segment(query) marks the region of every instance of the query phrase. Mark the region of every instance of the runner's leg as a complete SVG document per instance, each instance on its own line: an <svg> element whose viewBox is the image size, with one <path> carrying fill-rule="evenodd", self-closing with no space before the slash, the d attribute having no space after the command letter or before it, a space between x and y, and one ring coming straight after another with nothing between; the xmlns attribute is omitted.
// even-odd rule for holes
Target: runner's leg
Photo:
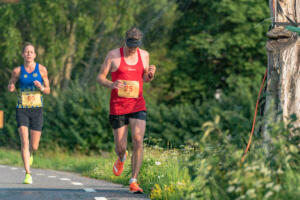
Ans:
<svg viewBox="0 0 300 200"><path fill-rule="evenodd" d="M132 136L133 147L132 162L132 177L133 179L137 179L142 163L143 159L143 142L146 125L146 121L144 120L137 119L133 118L131 118L129 119L131 128Z"/></svg>
<svg viewBox="0 0 300 200"><path fill-rule="evenodd" d="M115 144L115 151L116 153L119 157L121 159L123 158L127 148L127 141L128 129L128 125L125 125L121 127L116 129L113 129Z"/></svg>
<svg viewBox="0 0 300 200"><path fill-rule="evenodd" d="M38 150L40 139L41 135L41 131L33 130L31 130L31 140L30 151L31 155L33 152Z"/></svg>
<svg viewBox="0 0 300 200"><path fill-rule="evenodd" d="M28 127L24 126L21 126L18 128L21 142L21 153L24 165L24 166L26 173L30 174L30 167L29 160L30 156L29 145L29 134Z"/></svg>
<svg viewBox="0 0 300 200"><path fill-rule="evenodd" d="M31 128L30 137L31 135L30 153L32 156L32 153L38 149L41 135L42 131L43 123L43 109L41 108L35 108L31 110L30 115L29 123Z"/></svg>

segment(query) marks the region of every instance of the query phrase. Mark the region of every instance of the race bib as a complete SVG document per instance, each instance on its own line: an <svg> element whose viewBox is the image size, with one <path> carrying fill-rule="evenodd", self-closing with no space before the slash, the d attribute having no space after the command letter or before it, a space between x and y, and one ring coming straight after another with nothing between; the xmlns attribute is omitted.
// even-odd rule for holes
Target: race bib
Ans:
<svg viewBox="0 0 300 200"><path fill-rule="evenodd" d="M38 91L29 91L27 92L23 92L21 93L22 103L23 106L34 107L41 107L42 105L41 97L41 93Z"/></svg>
<svg viewBox="0 0 300 200"><path fill-rule="evenodd" d="M132 98L138 98L139 94L139 82L137 81L133 81L123 80L123 82L125 86L123 88L119 89L118 90L118 95L119 97Z"/></svg>

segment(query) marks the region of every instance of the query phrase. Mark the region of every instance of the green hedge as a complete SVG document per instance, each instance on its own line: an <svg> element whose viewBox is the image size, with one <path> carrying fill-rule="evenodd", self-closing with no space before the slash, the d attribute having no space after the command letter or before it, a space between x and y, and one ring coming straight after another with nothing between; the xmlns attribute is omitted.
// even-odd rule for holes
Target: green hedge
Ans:
<svg viewBox="0 0 300 200"><path fill-rule="evenodd" d="M55 148L58 146L66 148L70 150L78 150L85 152L104 150L113 150L114 146L112 130L109 124L108 118L109 114L109 104L110 90L99 86L87 87L75 82L69 88L59 91L53 91L51 95L45 96L44 119L44 126L41 144L41 148ZM213 100L209 100L202 104L183 104L170 107L165 104L161 104L151 101L151 97L146 94L147 110L148 114L147 123L147 128L145 136L145 143L152 145L159 145L165 147L179 147L185 144L192 144L199 139L204 131L201 126L204 122L213 120L217 114L221 117L221 122L218 126L221 131L229 131L231 137L237 140L236 143L241 144L242 136L248 135L250 128L254 101L250 91L242 90L243 84L237 87L236 92L223 96L221 101ZM15 112L16 94L4 93L0 100L0 109L4 108L5 114L5 127L1 130L0 145L4 146L19 147L19 138L16 127Z"/></svg>
<svg viewBox="0 0 300 200"><path fill-rule="evenodd" d="M84 152L103 150L111 150L113 147L113 135L108 122L109 96L108 90L104 88L98 87L89 88L84 86L79 87L79 84L74 84L62 91L55 91L49 96L45 96L44 119L44 125L41 143L41 147L54 149L58 146L72 150L79 150ZM15 116L15 110L16 94L5 93L5 94L1 99L0 109L4 109L5 115L5 125L1 132L0 142L1 146L8 146L16 148L20 145L19 138L17 131Z"/></svg>

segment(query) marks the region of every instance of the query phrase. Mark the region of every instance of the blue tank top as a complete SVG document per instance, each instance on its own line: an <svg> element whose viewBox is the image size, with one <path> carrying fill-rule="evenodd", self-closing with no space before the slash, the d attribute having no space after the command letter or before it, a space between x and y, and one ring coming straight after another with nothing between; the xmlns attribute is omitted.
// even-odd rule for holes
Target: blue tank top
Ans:
<svg viewBox="0 0 300 200"><path fill-rule="evenodd" d="M39 70L39 65L37 62L35 68L32 73L28 73L23 65L21 65L21 70L19 80L20 92L20 96L19 94L18 99L17 108L31 108L42 107L43 105L43 96L39 89L34 85L34 81L39 81L43 86L43 80Z"/></svg>

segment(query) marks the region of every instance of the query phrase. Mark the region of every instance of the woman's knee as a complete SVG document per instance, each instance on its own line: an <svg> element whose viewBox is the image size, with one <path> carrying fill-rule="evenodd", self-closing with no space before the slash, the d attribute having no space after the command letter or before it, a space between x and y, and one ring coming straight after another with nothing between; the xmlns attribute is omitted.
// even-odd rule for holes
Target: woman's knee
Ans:
<svg viewBox="0 0 300 200"><path fill-rule="evenodd" d="M32 147L31 147L33 151L37 151L39 146L40 145L32 145Z"/></svg>
<svg viewBox="0 0 300 200"><path fill-rule="evenodd" d="M21 142L21 147L24 148L29 148L29 141L28 140L24 140L22 141Z"/></svg>

